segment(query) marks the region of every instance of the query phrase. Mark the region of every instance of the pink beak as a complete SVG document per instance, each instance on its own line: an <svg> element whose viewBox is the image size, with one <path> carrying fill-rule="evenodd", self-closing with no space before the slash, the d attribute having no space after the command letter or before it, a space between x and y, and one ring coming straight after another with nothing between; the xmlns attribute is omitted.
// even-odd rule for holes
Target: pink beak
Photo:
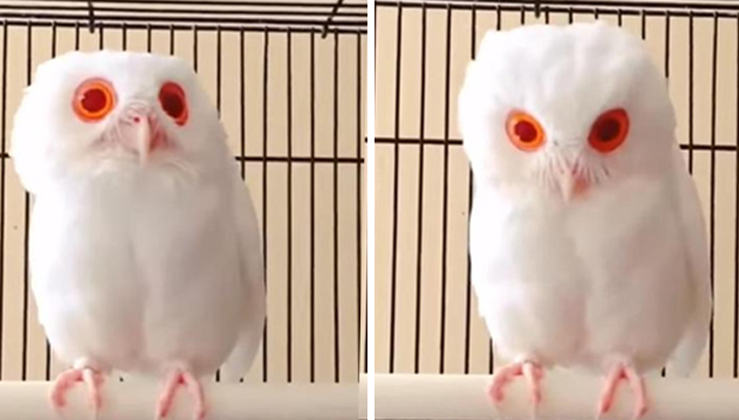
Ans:
<svg viewBox="0 0 739 420"><path fill-rule="evenodd" d="M165 147L165 139L162 131L158 126L155 116L151 114L144 117L139 116L135 116L132 121L136 126L136 131L135 140L132 149L138 153L140 164L144 164L148 161L149 157L154 150Z"/></svg>

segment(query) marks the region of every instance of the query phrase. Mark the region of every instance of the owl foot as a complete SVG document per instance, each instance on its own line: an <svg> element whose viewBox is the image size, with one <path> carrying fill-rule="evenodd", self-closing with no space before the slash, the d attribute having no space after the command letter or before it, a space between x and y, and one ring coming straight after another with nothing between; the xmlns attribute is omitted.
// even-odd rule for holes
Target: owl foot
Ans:
<svg viewBox="0 0 739 420"><path fill-rule="evenodd" d="M205 419L205 411L204 395L202 386L197 378L189 372L181 369L175 369L168 377L161 392L157 406L156 413L156 420L161 420L167 417L172 406L176 392L179 386L185 386L195 401L194 419L201 420Z"/></svg>
<svg viewBox="0 0 739 420"><path fill-rule="evenodd" d="M599 401L597 415L597 419L609 411L615 398L616 389L618 384L621 380L627 380L635 399L634 420L643 417L647 410L646 393L643 380L634 368L622 363L618 363L610 372L608 376Z"/></svg>
<svg viewBox="0 0 739 420"><path fill-rule="evenodd" d="M55 409L60 410L65 407L67 402L66 397L67 392L79 382L84 382L87 386L90 399L90 404L95 412L96 419L102 406L101 388L104 381L102 374L89 367L77 367L68 370L60 374L56 379L51 388L50 398L52 405Z"/></svg>
<svg viewBox="0 0 739 420"><path fill-rule="evenodd" d="M535 410L541 401L541 395L540 382L543 377L543 368L538 364L531 361L521 361L504 366L495 372L492 378L492 381L488 388L488 397L496 404L502 402L505 398L503 390L515 377L522 376L526 379L531 395L532 402L534 406L534 415L536 414Z"/></svg>

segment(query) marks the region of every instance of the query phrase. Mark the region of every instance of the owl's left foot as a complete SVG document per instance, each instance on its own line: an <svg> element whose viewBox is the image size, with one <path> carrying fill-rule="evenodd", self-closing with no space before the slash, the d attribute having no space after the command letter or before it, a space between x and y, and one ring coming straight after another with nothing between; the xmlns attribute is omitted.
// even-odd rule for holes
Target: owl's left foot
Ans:
<svg viewBox="0 0 739 420"><path fill-rule="evenodd" d="M647 412L646 391L642 377L638 374L634 368L623 363L619 363L610 371L608 376L599 401L597 415L598 418L609 411L612 406L615 396L617 385L622 380L626 380L629 384L635 399L634 419L639 419Z"/></svg>
<svg viewBox="0 0 739 420"><path fill-rule="evenodd" d="M104 381L101 373L89 367L84 367L80 366L66 371L62 373L57 377L52 386L50 397L52 405L55 409L59 410L65 407L67 402L66 395L70 389L80 382L84 382L87 386L91 405L95 412L96 416L100 412L102 405L101 387Z"/></svg>
<svg viewBox="0 0 739 420"><path fill-rule="evenodd" d="M194 420L203 420L206 414L204 394L202 386L200 382L193 374L186 370L180 369L176 369L170 373L165 382L157 404L156 415L156 420L161 420L167 417L171 409L177 389L181 386L185 386L193 398L195 403L194 416Z"/></svg>
<svg viewBox="0 0 739 420"><path fill-rule="evenodd" d="M530 361L522 361L507 365L497 370L492 377L492 381L488 389L488 394L491 400L495 403L500 403L505 399L503 390L516 376L522 376L526 379L531 395L532 402L535 409L541 401L541 395L540 382L543 377L543 368L537 363Z"/></svg>

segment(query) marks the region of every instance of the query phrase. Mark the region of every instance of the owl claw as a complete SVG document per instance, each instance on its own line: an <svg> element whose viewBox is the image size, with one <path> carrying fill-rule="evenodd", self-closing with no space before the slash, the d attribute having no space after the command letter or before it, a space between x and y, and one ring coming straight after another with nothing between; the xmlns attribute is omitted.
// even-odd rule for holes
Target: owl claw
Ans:
<svg viewBox="0 0 739 420"><path fill-rule="evenodd" d="M596 419L599 419L610 410L615 399L615 395L618 383L622 380L626 380L629 384L635 399L635 404L633 418L635 420L639 419L645 415L648 408L646 400L646 393L643 380L633 367L620 363L613 368L608 375L598 404Z"/></svg>
<svg viewBox="0 0 739 420"><path fill-rule="evenodd" d="M179 386L185 386L195 401L194 420L204 420L206 412L202 386L197 378L189 372L181 369L175 369L168 377L164 385L158 401L156 412L156 420L162 420L166 418L171 410L176 392Z"/></svg>
<svg viewBox="0 0 739 420"><path fill-rule="evenodd" d="M102 405L102 400L101 389L104 381L102 374L88 367L70 369L60 374L52 385L50 396L51 403L55 410L60 411L66 406L67 402L66 396L69 390L75 386L78 382L83 382L87 385L90 405L94 411L94 418L98 418Z"/></svg>
<svg viewBox="0 0 739 420"><path fill-rule="evenodd" d="M491 384L488 388L488 397L497 405L505 399L503 390L515 377L520 376L524 377L528 385L533 406L532 417L536 419L538 406L542 401L540 383L543 376L543 369L537 363L529 361L523 361L510 364L500 369L493 375Z"/></svg>

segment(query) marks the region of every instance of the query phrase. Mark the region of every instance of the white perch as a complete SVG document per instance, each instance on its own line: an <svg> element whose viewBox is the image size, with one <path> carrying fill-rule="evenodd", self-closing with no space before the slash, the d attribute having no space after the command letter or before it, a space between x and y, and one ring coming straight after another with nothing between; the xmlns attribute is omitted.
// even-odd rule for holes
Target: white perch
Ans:
<svg viewBox="0 0 739 420"><path fill-rule="evenodd" d="M506 390L506 401L497 408L488 400L486 392L491 377L486 375L418 375L384 374L375 376L375 412L377 420L474 420L487 419L532 420L530 396L524 380L515 380ZM695 420L739 420L739 380L725 379L669 379L654 377L646 379L649 410L644 419ZM594 420L596 407L602 386L602 378L560 371L545 373L542 385L542 403L537 412L536 420ZM603 416L601 420L616 419L633 419L633 398L627 383L621 382L615 403L608 415Z"/></svg>
<svg viewBox="0 0 739 420"><path fill-rule="evenodd" d="M358 384L226 384L204 383L209 410L206 419L230 420L356 420L358 413ZM62 416L54 412L48 402L50 382L11 382L0 382L0 420L51 420L55 419L80 420L93 419L93 412L88 408L86 389L82 383L69 392L69 400ZM103 388L104 404L98 420L131 420L154 419L155 405L159 391L158 384L153 382L122 382L108 380ZM167 420L192 420L192 406L189 394L184 388L178 391L173 410Z"/></svg>

